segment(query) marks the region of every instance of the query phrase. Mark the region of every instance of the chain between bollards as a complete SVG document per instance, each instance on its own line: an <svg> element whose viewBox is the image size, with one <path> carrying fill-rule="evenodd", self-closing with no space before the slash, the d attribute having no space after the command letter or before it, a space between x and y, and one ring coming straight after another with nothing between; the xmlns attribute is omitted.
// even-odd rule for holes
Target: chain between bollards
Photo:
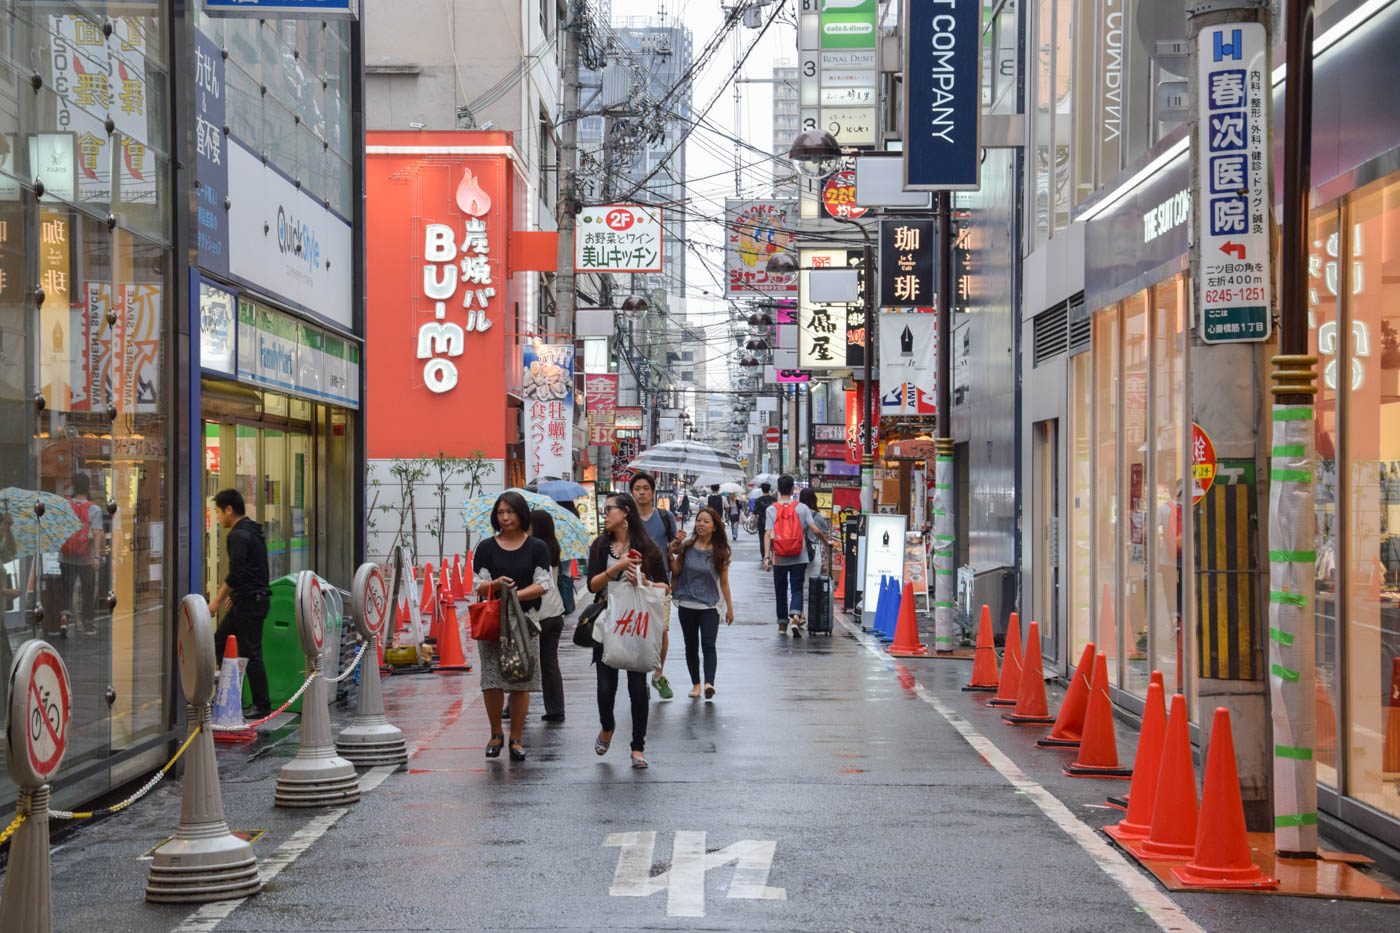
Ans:
<svg viewBox="0 0 1400 933"><path fill-rule="evenodd" d="M60 820L87 819L117 812L126 808L138 801L151 791L164 777L189 747L203 727L198 725L190 734L172 758L137 791L127 799L111 806L95 811L67 811L52 809L47 810L50 816Z"/></svg>
<svg viewBox="0 0 1400 933"><path fill-rule="evenodd" d="M12 821L0 834L0 845L7 841L25 820L28 815L24 813L19 813Z"/></svg>
<svg viewBox="0 0 1400 933"><path fill-rule="evenodd" d="M324 678L331 684L338 683L348 677L356 668L360 662L368 646L368 642L361 643L361 645L354 659L350 665L335 678Z"/></svg>

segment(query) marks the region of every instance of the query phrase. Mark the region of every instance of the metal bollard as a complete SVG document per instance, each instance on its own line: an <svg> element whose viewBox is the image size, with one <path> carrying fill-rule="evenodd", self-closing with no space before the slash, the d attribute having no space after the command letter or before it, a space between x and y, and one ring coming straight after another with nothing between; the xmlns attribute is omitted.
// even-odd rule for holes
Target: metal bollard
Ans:
<svg viewBox="0 0 1400 933"><path fill-rule="evenodd" d="M362 662L356 713L352 723L341 732L336 741L336 749L345 758L357 766L366 767L388 764L406 766L408 758L404 736L401 730L388 722L384 712L377 649L378 641L388 620L390 602L387 584L381 570L375 563L365 563L356 571L351 590L351 605L357 631L368 640Z"/></svg>
<svg viewBox="0 0 1400 933"><path fill-rule="evenodd" d="M9 774L18 786L16 814L22 820L10 842L11 850L0 905L0 933L48 933L52 928L52 909L49 840L49 777L57 771L66 750L71 712L70 681L62 658L48 643L37 639L24 642L11 667L8 719L5 734L5 754Z"/></svg>
<svg viewBox="0 0 1400 933"><path fill-rule="evenodd" d="M200 731L189 747L182 787L181 820L175 836L154 851L146 888L147 901L166 903L195 903L245 897L260 892L262 885L251 844L231 833L224 816L211 724L211 702L214 691L215 654L213 628L208 605L201 595L188 595L181 601L177 623L181 681L189 704L187 718L190 731Z"/></svg>
<svg viewBox="0 0 1400 933"><path fill-rule="evenodd" d="M324 612L319 578L312 571L301 571L297 579L295 611L299 635L307 660L307 669L310 682L302 701L301 743L295 758L280 770L276 783L275 804L286 807L324 807L359 802L360 788L354 765L338 755L332 741L326 682L320 673L322 647L324 642Z"/></svg>

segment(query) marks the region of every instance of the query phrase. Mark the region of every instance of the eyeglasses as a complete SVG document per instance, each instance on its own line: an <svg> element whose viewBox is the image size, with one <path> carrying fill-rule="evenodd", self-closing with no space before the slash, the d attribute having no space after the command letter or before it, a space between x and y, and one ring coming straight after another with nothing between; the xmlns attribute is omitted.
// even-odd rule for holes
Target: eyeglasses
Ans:
<svg viewBox="0 0 1400 933"><path fill-rule="evenodd" d="M618 505L613 504L609 504L604 506L604 512L606 513L613 510L625 510L625 507Z"/></svg>

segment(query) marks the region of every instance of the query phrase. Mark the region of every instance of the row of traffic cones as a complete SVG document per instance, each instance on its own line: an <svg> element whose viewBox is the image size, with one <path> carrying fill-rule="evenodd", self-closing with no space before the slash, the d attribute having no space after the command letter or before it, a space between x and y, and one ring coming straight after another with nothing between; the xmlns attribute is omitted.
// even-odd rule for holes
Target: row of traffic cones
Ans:
<svg viewBox="0 0 1400 933"><path fill-rule="evenodd" d="M1022 652L1018 616L1010 614L1003 664L998 678L989 609L982 607L972 680L965 690L990 690L995 679L996 695L986 704L990 707L1015 706L1002 720L1015 725L1054 723L1050 734L1036 743L1039 748L1077 748L1076 760L1063 766L1064 774L1077 777L1131 778L1125 818L1105 831L1141 858L1183 862L1171 872L1182 885L1206 888L1271 888L1279 885L1251 861L1228 709L1215 710L1205 774L1204 794L1198 807L1185 701L1181 694L1173 695L1170 718L1166 717L1164 677L1159 670L1151 674L1139 743L1132 769L1119 766L1107 674L1107 655L1090 642L1084 649L1057 717L1049 718L1046 704L1038 624L1032 620Z"/></svg>
<svg viewBox="0 0 1400 933"><path fill-rule="evenodd" d="M911 583L905 583L901 592L899 580L889 577L882 577L871 632L882 640L892 642L885 650L892 656L910 658L930 656L927 644L920 643L913 587Z"/></svg>

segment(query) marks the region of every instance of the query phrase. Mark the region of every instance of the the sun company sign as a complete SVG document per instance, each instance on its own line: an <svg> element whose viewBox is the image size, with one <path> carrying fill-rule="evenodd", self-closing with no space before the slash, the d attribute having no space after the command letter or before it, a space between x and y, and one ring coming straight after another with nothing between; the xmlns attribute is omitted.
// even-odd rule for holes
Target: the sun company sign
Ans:
<svg viewBox="0 0 1400 933"><path fill-rule="evenodd" d="M904 0L904 18L907 28L904 93L905 133L905 188L911 190L957 190L978 188L980 163L981 0Z"/></svg>

